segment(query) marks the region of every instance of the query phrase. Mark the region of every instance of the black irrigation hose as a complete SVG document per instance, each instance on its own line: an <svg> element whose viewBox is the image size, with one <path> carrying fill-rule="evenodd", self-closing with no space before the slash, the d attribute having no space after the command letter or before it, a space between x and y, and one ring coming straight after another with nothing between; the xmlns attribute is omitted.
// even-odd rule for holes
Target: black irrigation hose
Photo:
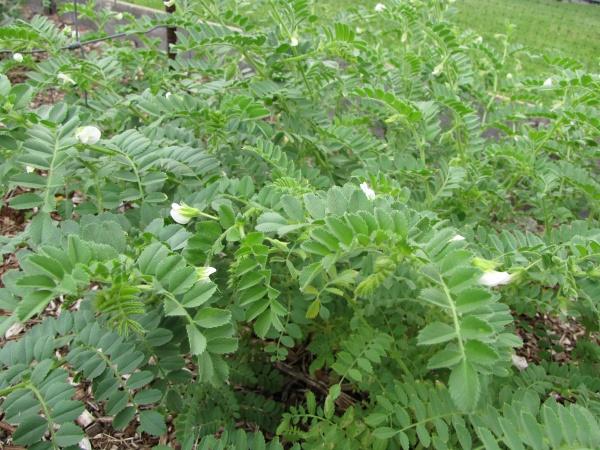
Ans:
<svg viewBox="0 0 600 450"><path fill-rule="evenodd" d="M101 38L92 39L84 42L80 42L78 41L67 46L62 47L58 50L75 50L83 47L83 46L108 40L132 35L141 34L146 34L160 28L165 28L171 25L157 25L152 28L148 30L144 31L122 32L111 35ZM39 49L35 49L33 50L17 52L23 54L31 54L46 53L51 50ZM0 50L0 54L13 53L18 53L13 50Z"/></svg>

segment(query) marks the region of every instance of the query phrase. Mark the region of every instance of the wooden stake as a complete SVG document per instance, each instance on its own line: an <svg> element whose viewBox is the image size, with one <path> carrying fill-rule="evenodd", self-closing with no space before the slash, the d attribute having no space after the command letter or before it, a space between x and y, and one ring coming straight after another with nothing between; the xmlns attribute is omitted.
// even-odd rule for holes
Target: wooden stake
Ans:
<svg viewBox="0 0 600 450"><path fill-rule="evenodd" d="M166 38L167 52L169 59L174 60L177 55L171 50L171 46L176 44L177 42L176 27L166 27ZM175 5L170 6L165 6L165 11L169 14L173 14L176 9Z"/></svg>

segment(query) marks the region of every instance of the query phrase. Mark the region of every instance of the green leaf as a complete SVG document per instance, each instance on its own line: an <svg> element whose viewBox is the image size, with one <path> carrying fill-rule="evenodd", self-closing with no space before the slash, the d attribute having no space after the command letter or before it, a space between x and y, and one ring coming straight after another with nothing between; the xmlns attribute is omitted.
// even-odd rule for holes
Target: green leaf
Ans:
<svg viewBox="0 0 600 450"><path fill-rule="evenodd" d="M492 294L487 290L476 288L470 288L462 291L458 294L455 300L457 311L462 314L468 313L484 305L492 299Z"/></svg>
<svg viewBox="0 0 600 450"><path fill-rule="evenodd" d="M341 219L333 217L327 217L325 220L328 228L339 241L348 247L352 243L354 235L353 230L345 223Z"/></svg>
<svg viewBox="0 0 600 450"><path fill-rule="evenodd" d="M378 439L386 440L391 438L395 436L398 432L399 431L389 427L382 427L375 429L373 432L374 437Z"/></svg>
<svg viewBox="0 0 600 450"><path fill-rule="evenodd" d="M140 412L140 424L138 428L138 432L144 432L151 435L156 436L160 436L166 433L167 429L164 418L159 412L152 410L148 410Z"/></svg>
<svg viewBox="0 0 600 450"><path fill-rule="evenodd" d="M328 394L326 397L324 404L324 414L326 418L331 418L335 412L335 402L339 397L341 393L341 386L338 384L333 384L329 389Z"/></svg>
<svg viewBox="0 0 600 450"><path fill-rule="evenodd" d="M475 407L479 399L480 393L480 385L479 378L477 373L471 364L463 360L459 365L454 368L451 372L449 380L449 388L451 396L458 408L464 411L472 411Z"/></svg>
<svg viewBox="0 0 600 450"><path fill-rule="evenodd" d="M55 259L42 255L36 254L28 257L27 261L35 265L44 271L49 275L58 279L61 279L65 273L63 269L59 263L58 265Z"/></svg>
<svg viewBox="0 0 600 450"><path fill-rule="evenodd" d="M388 414L382 413L372 413L365 417L365 421L368 425L372 427L376 427L387 420L388 420Z"/></svg>
<svg viewBox="0 0 600 450"><path fill-rule="evenodd" d="M213 328L221 326L226 324L230 322L231 318L231 312L227 310L220 309L216 308L208 307L202 309L198 311L194 318L195 323L199 326L205 328Z"/></svg>
<svg viewBox="0 0 600 450"><path fill-rule="evenodd" d="M212 296L217 289L217 285L211 282L205 282L201 283L197 283L183 296L182 303L186 308L194 308L200 306L208 301Z"/></svg>
<svg viewBox="0 0 600 450"><path fill-rule="evenodd" d="M499 358L498 353L491 347L489 345L477 340L469 340L465 345L465 351L467 360L471 363L479 364L484 365L491 365L497 362Z"/></svg>
<svg viewBox="0 0 600 450"><path fill-rule="evenodd" d="M162 396L162 392L157 389L148 389L140 391L136 394L133 401L139 405L143 405L147 404L154 403L160 400Z"/></svg>
<svg viewBox="0 0 600 450"><path fill-rule="evenodd" d="M319 299L314 299L316 300L312 301L307 310L306 314L306 318L311 319L312 319L316 318L319 313L321 305L321 304Z"/></svg>
<svg viewBox="0 0 600 450"><path fill-rule="evenodd" d="M29 275L21 277L16 283L18 286L34 288L41 289L46 289L50 290L55 288L56 284L54 280L48 276L41 274L35 275Z"/></svg>
<svg viewBox="0 0 600 450"><path fill-rule="evenodd" d="M138 389L150 383L154 378L153 372L147 371L142 371L133 373L127 380L126 384L129 389Z"/></svg>
<svg viewBox="0 0 600 450"><path fill-rule="evenodd" d="M238 339L231 337L218 337L220 338L211 339L208 343L207 347L209 352L215 354L224 354L231 353L235 352L238 348Z"/></svg>
<svg viewBox="0 0 600 450"><path fill-rule="evenodd" d="M53 368L54 362L52 359L45 359L37 364L32 372L31 377L31 381L35 384L40 384L46 377L52 368Z"/></svg>
<svg viewBox="0 0 600 450"><path fill-rule="evenodd" d="M447 309L451 307L450 306L447 295L439 289L435 288L424 288L420 293L420 299L439 307Z"/></svg>
<svg viewBox="0 0 600 450"><path fill-rule="evenodd" d="M488 336L493 333L493 329L491 325L486 321L477 317L473 316L467 316L461 321L460 325L461 329L461 333L464 339L479 339L484 338Z"/></svg>
<svg viewBox="0 0 600 450"><path fill-rule="evenodd" d="M191 353L195 355L200 355L206 350L207 342L206 338L194 324L186 324L186 329L189 341Z"/></svg>
<svg viewBox="0 0 600 450"><path fill-rule="evenodd" d="M23 419L18 427L13 434L12 438L16 444L26 446L39 442L44 435L47 429L47 421L42 417L35 415Z"/></svg>
<svg viewBox="0 0 600 450"><path fill-rule="evenodd" d="M72 400L59 400L53 408L53 420L57 423L61 423L73 421L80 416L84 409L84 405L80 401Z"/></svg>
<svg viewBox="0 0 600 450"><path fill-rule="evenodd" d="M316 276L323 271L322 266L320 262L315 262L303 268L299 276L300 290L304 291Z"/></svg>
<svg viewBox="0 0 600 450"><path fill-rule="evenodd" d="M223 203L219 205L219 221L225 230L226 229L232 227L235 223L235 212L229 204Z"/></svg>
<svg viewBox="0 0 600 450"><path fill-rule="evenodd" d="M544 435L540 426L532 414L526 411L522 411L521 416L524 427L523 427L526 434L528 436L530 445L536 450L543 450L546 448L544 444Z"/></svg>
<svg viewBox="0 0 600 450"><path fill-rule="evenodd" d="M84 438L84 434L81 428L76 425L72 423L64 423L55 435L55 443L60 446L65 447L69 446L76 445Z"/></svg>
<svg viewBox="0 0 600 450"><path fill-rule="evenodd" d="M129 406L119 412L114 418L112 422L113 428L117 430L122 430L127 427L127 426L135 416L136 410L133 406Z"/></svg>
<svg viewBox="0 0 600 450"><path fill-rule="evenodd" d="M11 208L16 210L31 209L35 207L39 207L44 201L39 195L32 193L24 193L16 196L10 199L9 203Z"/></svg>
<svg viewBox="0 0 600 450"><path fill-rule="evenodd" d="M417 341L418 345L430 345L442 343L457 338L456 333L454 328L447 324L440 322L433 322L422 329L419 333Z"/></svg>
<svg viewBox="0 0 600 450"><path fill-rule="evenodd" d="M22 322L23 322L37 314L41 313L49 302L52 300L53 296L52 292L45 290L38 290L38 291L29 293L19 304L16 311L17 318Z"/></svg>
<svg viewBox="0 0 600 450"><path fill-rule="evenodd" d="M8 96L11 90L11 85L10 81L6 75L2 74L0 74L0 95L4 97Z"/></svg>
<svg viewBox="0 0 600 450"><path fill-rule="evenodd" d="M321 219L325 218L326 212L326 201L314 194L310 193L303 196L304 203L307 210L310 215L313 219Z"/></svg>
<svg viewBox="0 0 600 450"><path fill-rule="evenodd" d="M295 197L287 195L282 197L282 206L288 217L296 222L302 223L305 219L303 206L301 201Z"/></svg>
<svg viewBox="0 0 600 450"><path fill-rule="evenodd" d="M264 338L269 330L271 326L271 313L270 309L267 309L258 316L254 324L254 331L259 337Z"/></svg>
<svg viewBox="0 0 600 450"><path fill-rule="evenodd" d="M458 350L454 349L443 349L435 354L429 359L427 368L431 370L443 368L449 368L454 366L460 362L462 358L462 354Z"/></svg>

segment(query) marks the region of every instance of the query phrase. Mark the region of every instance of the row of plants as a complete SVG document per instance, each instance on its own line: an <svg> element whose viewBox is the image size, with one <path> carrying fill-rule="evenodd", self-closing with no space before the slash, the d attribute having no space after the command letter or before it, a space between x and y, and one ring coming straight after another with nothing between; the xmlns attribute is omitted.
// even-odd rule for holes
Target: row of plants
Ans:
<svg viewBox="0 0 600 450"><path fill-rule="evenodd" d="M0 332L26 327L0 348L0 409L3 421L15 427L9 442L32 449L89 448L89 441L77 421L87 408L74 392L83 385L114 430L131 429L181 449L374 448L552 449L600 447L597 340L600 290L599 76L569 58L545 58L551 72L532 76L519 70L522 50L503 35L491 44L447 21L451 0L386 1L372 8L358 5L331 18L320 16L312 0L243 2L175 0L176 13L152 18L120 14L121 30L136 37L83 46L84 52L68 50L76 36L46 18L16 19L0 31L0 48L5 49L0 80L0 178L6 209L24 215L26 229L0 239L4 259L14 255L19 264L2 275ZM538 313L576 318L583 331L567 364L525 362L518 354L521 344L514 316ZM143 32L166 24L179 30L170 60L158 40ZM78 12L101 29L116 13L95 10L92 0ZM103 38L104 31L87 31L81 41ZM49 93L60 100L36 106Z"/></svg>

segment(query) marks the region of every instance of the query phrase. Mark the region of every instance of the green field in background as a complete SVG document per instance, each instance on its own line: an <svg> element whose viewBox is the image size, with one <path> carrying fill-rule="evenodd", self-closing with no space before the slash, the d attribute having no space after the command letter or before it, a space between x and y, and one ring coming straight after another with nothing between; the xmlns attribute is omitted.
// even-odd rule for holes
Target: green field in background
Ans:
<svg viewBox="0 0 600 450"><path fill-rule="evenodd" d="M455 20L460 26L471 28L483 36L490 37L497 33L506 33L509 23L516 25L512 35L512 42L518 43L534 50L545 51L556 51L579 60L597 69L600 56L600 6L596 5L570 3L556 0L458 0Z"/></svg>
<svg viewBox="0 0 600 450"><path fill-rule="evenodd" d="M591 68L599 69L600 51L600 6L574 3L555 0L457 0L454 19L459 26L472 29L486 38L499 33L506 33L509 23L515 25L512 37L512 42L521 44L535 51L555 51L582 61ZM319 3L319 7L333 14L341 9L356 4L349 0L326 0ZM162 0L130 0L130 2L163 10ZM369 1L368 5L376 2Z"/></svg>
<svg viewBox="0 0 600 450"><path fill-rule="evenodd" d="M161 0L128 0L128 3L131 3L158 9L164 10L163 1Z"/></svg>

